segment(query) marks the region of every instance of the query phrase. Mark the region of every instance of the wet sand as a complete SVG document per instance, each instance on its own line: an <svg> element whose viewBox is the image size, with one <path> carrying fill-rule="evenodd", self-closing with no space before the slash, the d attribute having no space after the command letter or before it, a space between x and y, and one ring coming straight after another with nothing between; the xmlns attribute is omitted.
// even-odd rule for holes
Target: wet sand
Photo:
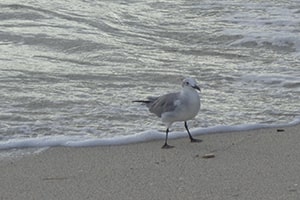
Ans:
<svg viewBox="0 0 300 200"><path fill-rule="evenodd" d="M274 128L240 132L204 135L196 137L203 139L203 143L190 143L188 137L169 141L176 148L164 150L160 148L163 144L163 140L143 143L119 146L109 146L82 148L54 147L38 154L29 155L19 158L8 158L0 161L0 199L28 200L35 199L115 199L199 199L219 200L230 199L254 199L275 200L279 199L286 200L300 199L300 125L291 127L279 129Z"/></svg>

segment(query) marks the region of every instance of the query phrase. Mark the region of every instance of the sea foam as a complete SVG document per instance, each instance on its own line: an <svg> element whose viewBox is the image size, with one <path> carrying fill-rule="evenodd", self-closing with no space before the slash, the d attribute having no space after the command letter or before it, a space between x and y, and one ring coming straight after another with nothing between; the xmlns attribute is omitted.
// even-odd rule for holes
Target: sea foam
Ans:
<svg viewBox="0 0 300 200"><path fill-rule="evenodd" d="M40 148L60 146L73 147L82 147L101 146L122 145L129 144L138 143L156 140L163 140L165 137L165 133L154 130L148 130L133 135L119 136L107 138L99 138L92 136L85 135L79 136L62 135L54 136L43 136L32 138L21 138L9 139L5 141L0 141L0 150L28 148ZM257 124L235 125L231 126L225 125L220 125L212 127L202 128L195 128L190 132L195 136L207 134L224 133L253 130L267 128L279 128L296 125L300 123L300 117L296 117L292 122L285 124L270 125L266 124ZM168 135L170 139L182 138L187 136L186 132L182 131L180 132L172 132Z"/></svg>

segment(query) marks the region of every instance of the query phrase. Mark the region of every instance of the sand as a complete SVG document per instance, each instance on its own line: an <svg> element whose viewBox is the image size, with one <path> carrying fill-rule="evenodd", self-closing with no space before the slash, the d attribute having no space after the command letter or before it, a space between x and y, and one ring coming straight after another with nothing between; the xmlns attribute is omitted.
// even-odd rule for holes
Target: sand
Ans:
<svg viewBox="0 0 300 200"><path fill-rule="evenodd" d="M202 135L196 137L203 139L203 143L190 143L188 137L169 141L176 148L164 150L160 149L164 141L159 141L119 146L109 146L82 148L55 147L38 154L29 155L19 158L12 158L1 160L0 165L0 200L62 199L66 200L83 199L123 199L134 199L138 200L145 199L198 199L219 200L232 199L287 200L300 199L300 125L286 128L279 132L275 129L265 129L243 132ZM202 158L207 154L212 154L207 158Z"/></svg>

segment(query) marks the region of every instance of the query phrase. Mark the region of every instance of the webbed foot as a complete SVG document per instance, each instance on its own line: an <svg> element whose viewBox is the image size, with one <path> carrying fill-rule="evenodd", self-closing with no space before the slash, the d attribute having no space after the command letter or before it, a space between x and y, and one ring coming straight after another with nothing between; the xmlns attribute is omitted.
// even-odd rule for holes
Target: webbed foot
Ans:
<svg viewBox="0 0 300 200"><path fill-rule="evenodd" d="M199 143L203 141L204 140L199 139L191 138L191 143Z"/></svg>
<svg viewBox="0 0 300 200"><path fill-rule="evenodd" d="M170 149L175 147L170 145L169 145L166 143L160 148L165 149Z"/></svg>

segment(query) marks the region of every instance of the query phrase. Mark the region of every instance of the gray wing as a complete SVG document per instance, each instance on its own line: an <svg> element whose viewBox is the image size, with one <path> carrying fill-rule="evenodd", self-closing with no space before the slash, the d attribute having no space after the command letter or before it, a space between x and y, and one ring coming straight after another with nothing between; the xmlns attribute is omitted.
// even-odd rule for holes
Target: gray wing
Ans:
<svg viewBox="0 0 300 200"><path fill-rule="evenodd" d="M171 93L158 97L154 98L152 97L151 99L149 98L150 101L153 100L149 106L148 104L149 110L149 111L153 113L159 117L161 117L162 113L172 111L176 109L175 101L178 100L179 94L180 93Z"/></svg>

